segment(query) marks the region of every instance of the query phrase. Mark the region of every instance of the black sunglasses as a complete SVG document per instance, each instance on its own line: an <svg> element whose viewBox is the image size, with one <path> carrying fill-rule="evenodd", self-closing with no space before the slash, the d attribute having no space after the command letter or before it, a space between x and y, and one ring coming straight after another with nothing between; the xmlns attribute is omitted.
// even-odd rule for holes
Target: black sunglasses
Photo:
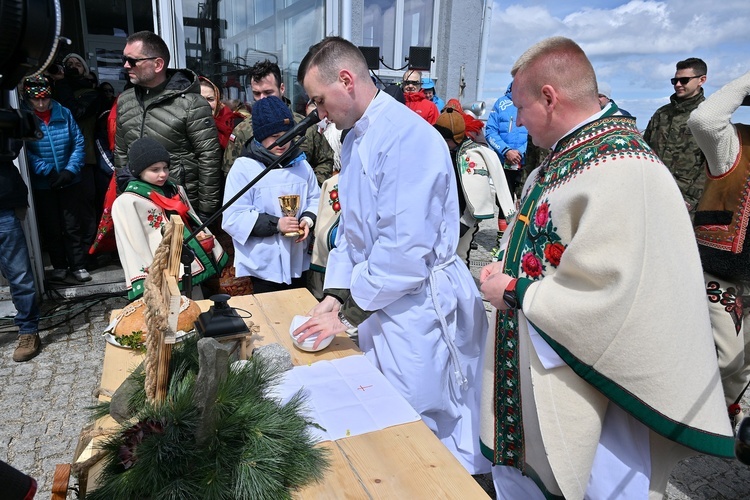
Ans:
<svg viewBox="0 0 750 500"><path fill-rule="evenodd" d="M686 85L691 79L698 78L699 78L705 75L698 75L696 76L686 77L672 78L670 81L673 86L677 84L678 82L682 85Z"/></svg>
<svg viewBox="0 0 750 500"><path fill-rule="evenodd" d="M154 60L158 58L159 57L153 57L135 58L123 56L122 61L123 65L127 63L128 64L132 67L136 66L138 62L148 60Z"/></svg>
<svg viewBox="0 0 750 500"><path fill-rule="evenodd" d="M405 80L402 82L404 86L408 85L421 86L421 81L407 80Z"/></svg>

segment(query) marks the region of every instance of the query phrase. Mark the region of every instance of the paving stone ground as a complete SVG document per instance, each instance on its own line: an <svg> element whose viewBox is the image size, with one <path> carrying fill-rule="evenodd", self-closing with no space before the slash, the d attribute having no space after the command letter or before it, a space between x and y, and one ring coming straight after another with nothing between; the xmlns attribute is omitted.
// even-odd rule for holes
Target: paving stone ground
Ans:
<svg viewBox="0 0 750 500"><path fill-rule="evenodd" d="M37 357L27 363L13 363L12 356L17 334L1 326L9 324L6 320L0 322L0 407L4 409L0 422L0 459L36 478L39 484L38 499L50 498L53 473L57 464L71 462L80 431L89 421L88 407L95 403L92 393L98 386L105 344L102 334L111 310L121 308L128 302L120 297L99 302L76 314L88 302L68 303L63 306L63 313L73 317L66 322L64 315L43 321L43 327L62 321L61 325L42 331L43 350ZM672 474L665 497L670 500L735 499L750 499L750 469L736 461L701 456L682 461ZM495 240L495 221L485 221L476 237L480 248L472 252L471 272L477 277L483 263L489 262L491 249ZM44 302L45 310L60 303ZM72 491L68 498L78 498Z"/></svg>

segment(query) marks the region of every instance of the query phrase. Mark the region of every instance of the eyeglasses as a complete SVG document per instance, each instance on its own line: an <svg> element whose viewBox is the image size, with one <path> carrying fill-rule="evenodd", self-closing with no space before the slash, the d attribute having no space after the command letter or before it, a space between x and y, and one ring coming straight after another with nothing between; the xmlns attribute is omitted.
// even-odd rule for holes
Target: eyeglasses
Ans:
<svg viewBox="0 0 750 500"><path fill-rule="evenodd" d="M134 67L136 66L138 62L148 60L154 60L158 58L159 57L153 57L135 58L123 56L122 61L123 65L127 63L131 66L129 67Z"/></svg>
<svg viewBox="0 0 750 500"><path fill-rule="evenodd" d="M421 82L417 80L418 81L410 80L405 80L402 82L404 86L412 85L415 86L421 86Z"/></svg>
<svg viewBox="0 0 750 500"><path fill-rule="evenodd" d="M672 78L670 81L673 86L677 84L678 82L683 86L687 84L690 80L704 76L705 75L699 75L695 76L687 77Z"/></svg>

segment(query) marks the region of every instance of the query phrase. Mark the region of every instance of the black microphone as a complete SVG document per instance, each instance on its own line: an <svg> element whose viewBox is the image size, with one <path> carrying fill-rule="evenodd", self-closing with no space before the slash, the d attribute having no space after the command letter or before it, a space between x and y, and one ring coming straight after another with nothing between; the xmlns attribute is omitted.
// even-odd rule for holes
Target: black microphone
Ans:
<svg viewBox="0 0 750 500"><path fill-rule="evenodd" d="M292 128L279 138L271 145L266 149L270 151L274 148L282 146L288 143L295 137L303 134L312 125L320 121L317 109L315 109Z"/></svg>

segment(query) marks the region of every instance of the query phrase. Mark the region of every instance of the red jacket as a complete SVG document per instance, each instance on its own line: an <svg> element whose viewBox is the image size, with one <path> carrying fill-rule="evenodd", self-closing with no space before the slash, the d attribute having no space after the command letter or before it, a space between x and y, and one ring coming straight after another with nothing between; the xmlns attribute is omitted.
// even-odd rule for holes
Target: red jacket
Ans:
<svg viewBox="0 0 750 500"><path fill-rule="evenodd" d="M406 106L418 114L432 125L436 123L439 115L439 111L434 103L426 98L423 91L404 93L405 101Z"/></svg>

